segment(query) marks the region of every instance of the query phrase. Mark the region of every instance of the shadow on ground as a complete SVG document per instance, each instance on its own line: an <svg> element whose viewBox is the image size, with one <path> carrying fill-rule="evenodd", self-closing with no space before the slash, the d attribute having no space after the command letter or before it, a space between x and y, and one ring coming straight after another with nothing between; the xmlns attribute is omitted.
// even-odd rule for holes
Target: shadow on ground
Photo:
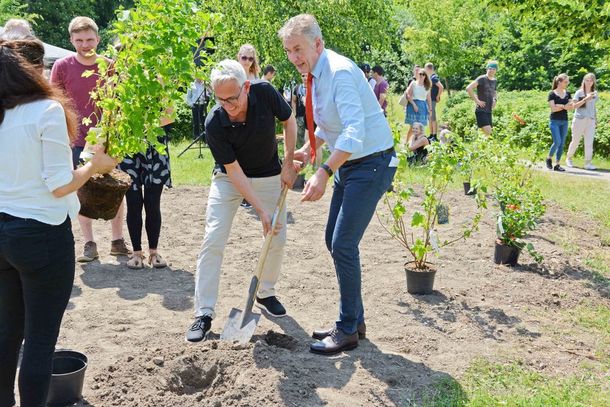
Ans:
<svg viewBox="0 0 610 407"><path fill-rule="evenodd" d="M146 268L139 270L132 270L123 265L104 264L96 261L82 265L83 272L80 277L83 283L92 289L99 289L114 288L118 289L117 295L121 298L127 300L139 300L150 294L160 295L163 299L162 303L165 308L176 311L182 311L192 308L192 294L194 290L194 274L181 269L172 269L168 267L161 269L154 269Z"/></svg>
<svg viewBox="0 0 610 407"><path fill-rule="evenodd" d="M282 373L278 388L285 406L318 406L327 405L356 406L365 405L402 406L419 404L424 400L434 400L439 392L451 389L451 395L444 394L443 398L450 398L457 402L465 401L466 397L458 382L447 373L433 370L424 364L412 361L399 354L384 352L374 343L366 339L360 341L357 349L330 357L312 354L308 351L309 345L313 340L293 318L288 316L274 321L286 334L280 334L270 331L255 345L253 355L258 368L272 368ZM365 385L371 389L366 400L350 398L349 384L358 386ZM283 348L292 355L291 363L285 363L285 358L271 358L269 345ZM375 379L379 382L372 385L370 377Z"/></svg>

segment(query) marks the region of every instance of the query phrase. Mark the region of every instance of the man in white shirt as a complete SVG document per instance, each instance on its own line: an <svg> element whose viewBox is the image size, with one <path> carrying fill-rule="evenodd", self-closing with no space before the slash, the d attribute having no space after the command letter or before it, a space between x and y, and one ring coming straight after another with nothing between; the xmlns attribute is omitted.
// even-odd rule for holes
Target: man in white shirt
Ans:
<svg viewBox="0 0 610 407"><path fill-rule="evenodd" d="M364 312L361 294L361 269L358 245L375 211L377 203L390 186L396 171L395 155L391 130L373 91L357 65L347 58L325 48L320 28L314 16L302 14L290 19L278 32L289 59L301 74L307 74L308 94L306 105L308 120L313 119L317 125L315 136L310 132L310 141L295 153L295 159L307 162L312 151L311 143L318 147L325 143L330 147L331 155L312 176L304 188L302 201L317 201L324 195L329 178L335 173L333 191L326 231L326 245L333 259L338 279L340 292L340 311L338 320L332 329L315 331L312 336L320 341L311 344L310 349L313 353L328 355L356 348L359 339L365 336Z"/></svg>

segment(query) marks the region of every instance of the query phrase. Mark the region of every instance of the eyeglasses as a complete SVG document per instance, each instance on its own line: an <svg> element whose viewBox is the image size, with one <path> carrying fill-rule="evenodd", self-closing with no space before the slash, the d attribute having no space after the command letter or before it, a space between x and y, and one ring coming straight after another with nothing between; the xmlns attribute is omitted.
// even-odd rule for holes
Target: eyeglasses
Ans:
<svg viewBox="0 0 610 407"><path fill-rule="evenodd" d="M240 56L240 59L243 61L247 61L245 60L252 62L254 61L254 57L242 56L244 55Z"/></svg>
<svg viewBox="0 0 610 407"><path fill-rule="evenodd" d="M420 75L418 76L426 76L426 73L422 72L418 74Z"/></svg>
<svg viewBox="0 0 610 407"><path fill-rule="evenodd" d="M221 98L220 98L216 96L215 99L217 103L222 105L227 104L234 106L238 100L242 92L244 85L242 85L238 94L225 99Z"/></svg>

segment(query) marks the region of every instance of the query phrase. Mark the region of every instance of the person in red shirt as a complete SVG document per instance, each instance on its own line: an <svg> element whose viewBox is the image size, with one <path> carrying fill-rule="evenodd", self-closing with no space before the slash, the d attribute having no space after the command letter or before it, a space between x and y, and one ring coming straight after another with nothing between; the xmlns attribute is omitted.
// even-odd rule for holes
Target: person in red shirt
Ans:
<svg viewBox="0 0 610 407"><path fill-rule="evenodd" d="M97 124L101 113L90 96L90 92L96 88L98 76L94 74L87 77L83 76L84 71L91 71L98 72L97 59L102 57L95 52L100 40L98 33L98 26L91 18L79 16L74 18L69 25L70 42L74 46L76 53L56 61L51 72L51 82L63 90L66 95L71 99L79 117L78 138L71 144L74 169L79 165L80 155L85 145L85 138L89 129ZM79 221L85 244L82 256L76 258L80 262L89 262L99 257L93 234L92 219L79 215ZM111 255L127 255L131 252L126 246L123 236L124 203L122 203L115 218L111 222L112 232ZM82 124L83 117L91 120L89 124ZM106 60L111 64L110 58Z"/></svg>

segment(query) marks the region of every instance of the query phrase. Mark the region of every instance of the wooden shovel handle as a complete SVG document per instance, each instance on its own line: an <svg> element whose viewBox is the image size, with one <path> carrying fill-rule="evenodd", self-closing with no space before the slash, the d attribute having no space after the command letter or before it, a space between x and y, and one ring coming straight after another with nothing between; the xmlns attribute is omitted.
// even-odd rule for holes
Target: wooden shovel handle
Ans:
<svg viewBox="0 0 610 407"><path fill-rule="evenodd" d="M272 219L271 231L266 236L262 247L261 252L256 269L254 274L260 282L260 279L265 262L270 246L279 217L279 215L282 210L284 206L288 190L287 186L284 186L282 190L275 209Z"/></svg>

